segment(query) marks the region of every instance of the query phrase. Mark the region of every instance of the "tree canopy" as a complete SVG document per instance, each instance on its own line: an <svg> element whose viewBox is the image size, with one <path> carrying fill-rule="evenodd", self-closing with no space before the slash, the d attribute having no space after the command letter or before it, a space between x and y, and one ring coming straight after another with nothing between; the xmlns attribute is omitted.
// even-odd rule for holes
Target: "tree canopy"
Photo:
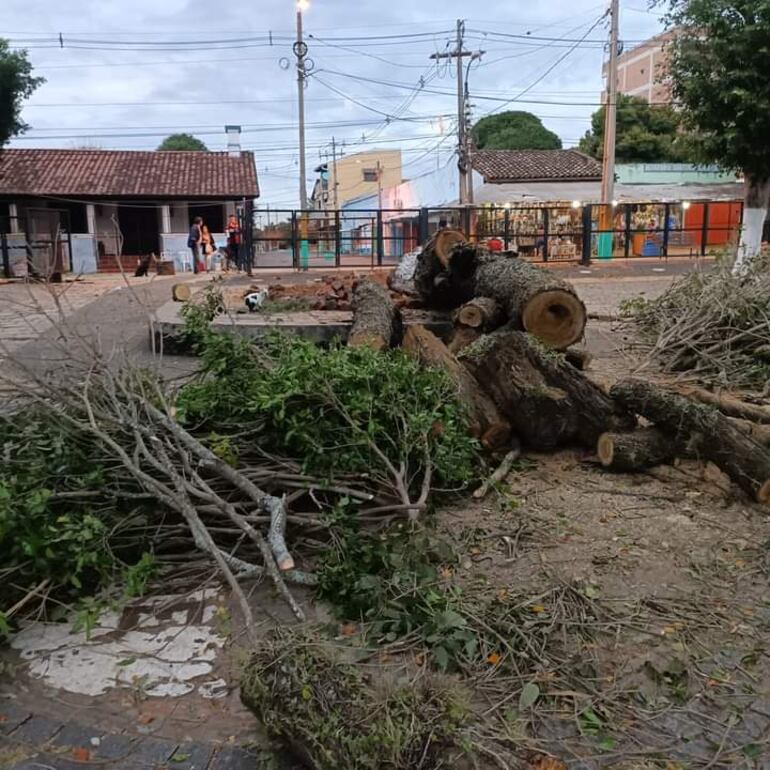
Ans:
<svg viewBox="0 0 770 770"><path fill-rule="evenodd" d="M473 126L472 137L475 145L478 149L501 150L542 149L561 149L562 145L560 137L545 127L537 116L525 111L507 111L482 118Z"/></svg>
<svg viewBox="0 0 770 770"><path fill-rule="evenodd" d="M23 50L11 50L8 41L0 38L0 148L12 137L24 132L28 127L21 119L22 103L44 82L44 78L32 76L32 66L27 57L27 52Z"/></svg>
<svg viewBox="0 0 770 770"><path fill-rule="evenodd" d="M694 156L690 137L681 131L681 117L672 107L665 105L651 105L641 98L619 94L617 105L616 136L616 162L691 162ZM579 150L601 160L603 153L605 118L605 107L601 106L591 117L591 129L580 139Z"/></svg>
<svg viewBox="0 0 770 770"><path fill-rule="evenodd" d="M178 133L168 136L159 146L157 151L208 151L207 147L202 141L190 134L186 133Z"/></svg>
<svg viewBox="0 0 770 770"><path fill-rule="evenodd" d="M696 147L700 158L744 173L746 181L746 208L737 268L755 256L761 248L762 227L770 198L770 81L766 75L770 70L770 6L767 0L671 0L665 24L677 32L671 45L668 69L671 77L674 97L680 107L684 124L697 134Z"/></svg>

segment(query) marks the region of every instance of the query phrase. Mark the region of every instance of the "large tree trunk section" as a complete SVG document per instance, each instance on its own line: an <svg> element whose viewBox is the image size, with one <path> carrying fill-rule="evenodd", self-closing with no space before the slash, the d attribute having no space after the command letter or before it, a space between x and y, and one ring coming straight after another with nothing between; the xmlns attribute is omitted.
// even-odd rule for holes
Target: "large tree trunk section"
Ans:
<svg viewBox="0 0 770 770"><path fill-rule="evenodd" d="M402 331L402 325L400 313L393 303L387 290L379 284L364 279L356 285L353 292L353 322L348 339L348 345L354 347L366 346L376 350L383 350L399 343Z"/></svg>
<svg viewBox="0 0 770 770"><path fill-rule="evenodd" d="M676 456L676 449L675 444L670 437L655 428L650 427L641 429L630 433L605 433L600 436L597 445L597 454L602 465L606 468L619 471L630 472L644 469L670 461Z"/></svg>
<svg viewBox="0 0 770 770"><path fill-rule="evenodd" d="M484 391L469 372L461 366L442 341L421 325L411 325L406 329L402 345L403 349L426 366L443 369L456 386L459 397L469 407L472 418L471 431L487 449L495 449L508 445L511 439L511 424L500 412L493 401Z"/></svg>
<svg viewBox="0 0 770 770"><path fill-rule="evenodd" d="M625 380L612 387L611 394L620 404L652 421L658 428L671 436L677 443L688 443L696 448L700 455L710 460L722 470L737 484L761 504L770 504L770 451L738 428L716 409L690 400L680 395L637 380Z"/></svg>
<svg viewBox="0 0 770 770"><path fill-rule="evenodd" d="M725 415L763 424L770 424L770 409L760 406L744 402L727 393L717 393L694 386L677 386L677 393L686 396L715 407Z"/></svg>
<svg viewBox="0 0 770 770"><path fill-rule="evenodd" d="M483 337L461 352L459 359L491 396L500 410L512 423L514 430L527 445L538 450L547 450L574 440L593 448L602 432L631 430L636 422L630 415L623 414L602 389L569 364L563 356L546 348L526 334L518 331L500 330Z"/></svg>
<svg viewBox="0 0 770 770"><path fill-rule="evenodd" d="M460 307L456 312L454 318L456 324L478 329L482 332L492 331L502 325L506 320L504 313L497 301L489 297L476 297Z"/></svg>
<svg viewBox="0 0 770 770"><path fill-rule="evenodd" d="M761 251L763 228L770 199L770 180L757 177L747 172L745 176L745 197L742 226L739 247L733 270L734 274L741 274L749 267L754 259Z"/></svg>
<svg viewBox="0 0 770 770"><path fill-rule="evenodd" d="M535 266L523 260L506 257L481 257L476 273L474 295L494 298L501 304L509 318L521 328L537 337L548 345L557 349L565 349L582 338L586 322L586 308L571 285L557 277L553 272Z"/></svg>

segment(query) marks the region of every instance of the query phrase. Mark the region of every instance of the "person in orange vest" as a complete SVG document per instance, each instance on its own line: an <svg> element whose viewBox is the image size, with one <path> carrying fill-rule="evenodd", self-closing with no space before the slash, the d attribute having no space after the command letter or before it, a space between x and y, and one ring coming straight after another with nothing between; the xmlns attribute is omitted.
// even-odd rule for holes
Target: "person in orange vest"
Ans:
<svg viewBox="0 0 770 770"><path fill-rule="evenodd" d="M233 214L228 219L226 228L227 238L227 256L228 268L234 264L239 271L241 267L240 253L241 233L237 216Z"/></svg>

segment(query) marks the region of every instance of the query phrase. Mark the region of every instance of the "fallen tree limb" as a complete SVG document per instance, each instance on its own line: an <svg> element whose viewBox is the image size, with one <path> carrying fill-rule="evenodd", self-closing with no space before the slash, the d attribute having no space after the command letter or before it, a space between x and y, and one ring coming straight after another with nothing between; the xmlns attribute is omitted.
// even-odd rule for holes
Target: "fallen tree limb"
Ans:
<svg viewBox="0 0 770 770"><path fill-rule="evenodd" d="M501 306L496 300L490 297L479 296L465 303L454 313L454 320L457 325L478 329L482 332L490 332L505 322L505 315Z"/></svg>
<svg viewBox="0 0 770 770"><path fill-rule="evenodd" d="M770 504L770 451L734 425L717 409L689 399L678 393L671 392L639 380L625 380L612 387L610 395L627 408L647 418L676 441L690 444L704 457L710 460L759 503Z"/></svg>
<svg viewBox="0 0 770 770"><path fill-rule="evenodd" d="M521 447L517 446L506 454L500 464L490 476L479 488L474 491L473 496L476 499L482 499L487 495L491 488L502 481L508 474L513 464L519 457L521 453Z"/></svg>
<svg viewBox="0 0 770 770"><path fill-rule="evenodd" d="M368 346L375 350L384 350L399 343L402 331L400 311L394 306L387 289L372 281L362 279L354 288L352 304L353 310L353 322L348 339L348 345L352 347Z"/></svg>
<svg viewBox="0 0 770 770"><path fill-rule="evenodd" d="M763 424L770 424L770 409L745 402L727 393L714 392L695 386L677 386L677 392L682 395L716 407L725 415Z"/></svg>

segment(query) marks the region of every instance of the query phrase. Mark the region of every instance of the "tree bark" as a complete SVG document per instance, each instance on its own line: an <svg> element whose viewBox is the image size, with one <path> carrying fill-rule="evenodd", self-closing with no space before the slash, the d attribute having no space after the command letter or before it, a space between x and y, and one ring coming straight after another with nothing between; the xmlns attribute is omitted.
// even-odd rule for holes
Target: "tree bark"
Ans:
<svg viewBox="0 0 770 770"><path fill-rule="evenodd" d="M417 259L414 277L415 289L424 297L433 295L437 290L436 282L438 280L439 287L442 282L441 276L448 270L451 260L451 252L455 246L465 244L464 234L460 230L443 229L436 232L423 248Z"/></svg>
<svg viewBox="0 0 770 770"><path fill-rule="evenodd" d="M562 355L547 348L525 333L505 329L486 335L461 352L459 359L490 395L503 415L511 421L514 431L530 447L540 450L547 450L575 440L593 448L602 432L629 430L636 424L633 417L622 412L602 389L569 364Z"/></svg>
<svg viewBox="0 0 770 770"><path fill-rule="evenodd" d="M761 250L763 228L770 199L770 180L745 172L745 192L743 222L737 255L733 270L734 274L739 275L746 271Z"/></svg>
<svg viewBox="0 0 770 770"><path fill-rule="evenodd" d="M677 442L690 445L702 456L709 459L757 501L763 504L770 504L770 451L733 424L715 408L693 401L675 393L638 380L624 380L611 388L611 396L624 406L647 418Z"/></svg>
<svg viewBox="0 0 770 770"><path fill-rule="evenodd" d="M348 345L352 347L366 346L376 350L383 350L399 343L402 332L401 314L393 303L387 290L380 285L368 280L363 280L356 285L353 292L353 322L348 339Z"/></svg>
<svg viewBox="0 0 770 770"><path fill-rule="evenodd" d="M657 429L649 427L640 429L630 433L605 433L600 436L597 445L597 454L602 465L609 469L626 472L640 470L657 465L668 462L676 456L676 447L671 438Z"/></svg>
<svg viewBox="0 0 770 770"><path fill-rule="evenodd" d="M770 447L770 425L765 425L738 418L728 417L731 423L743 432L751 437L756 441L766 447Z"/></svg>
<svg viewBox="0 0 770 770"><path fill-rule="evenodd" d="M470 409L472 419L471 432L487 449L495 449L508 445L511 439L511 424L500 412L492 399L487 395L474 378L455 358L441 340L421 325L410 325L405 332L402 346L404 350L426 366L443 369L456 386L459 397Z"/></svg>

